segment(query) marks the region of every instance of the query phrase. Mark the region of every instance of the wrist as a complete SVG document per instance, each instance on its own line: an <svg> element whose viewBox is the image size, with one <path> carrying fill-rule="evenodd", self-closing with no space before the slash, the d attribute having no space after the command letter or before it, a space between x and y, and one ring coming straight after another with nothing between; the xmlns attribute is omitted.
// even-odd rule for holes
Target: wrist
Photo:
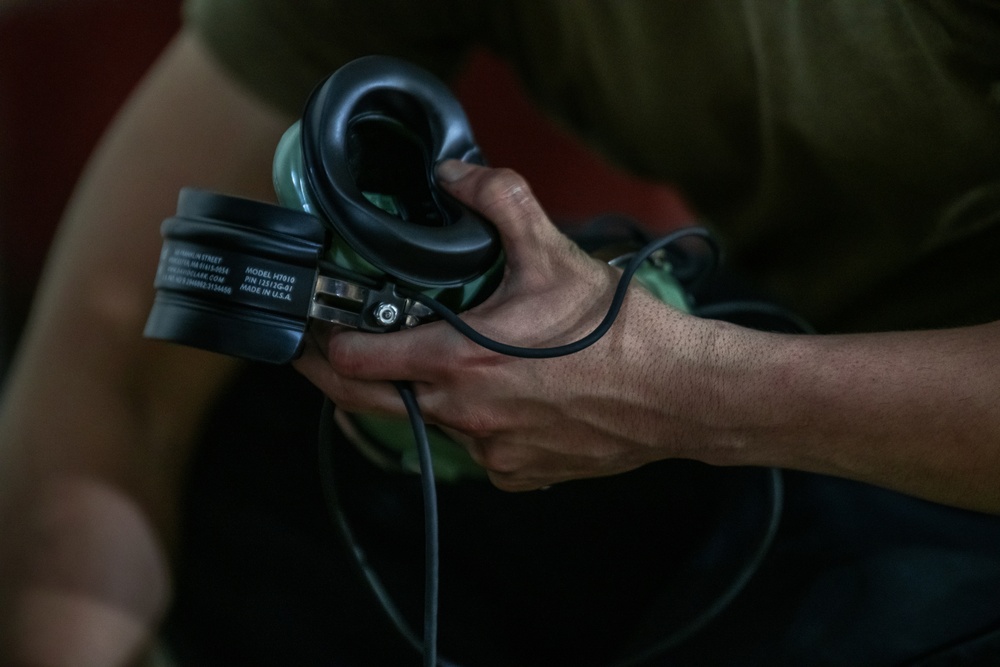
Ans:
<svg viewBox="0 0 1000 667"><path fill-rule="evenodd" d="M655 435L660 446L667 448L663 457L689 458L713 465L739 465L766 466L777 465L780 459L779 442L771 437L781 426L782 415L777 397L789 387L786 369L792 367L790 360L799 356L795 336L761 332L725 322L680 315L673 326L676 335L666 343L673 349L660 352L672 358L670 366L658 379L660 386L657 392L665 419L660 422L666 427Z"/></svg>

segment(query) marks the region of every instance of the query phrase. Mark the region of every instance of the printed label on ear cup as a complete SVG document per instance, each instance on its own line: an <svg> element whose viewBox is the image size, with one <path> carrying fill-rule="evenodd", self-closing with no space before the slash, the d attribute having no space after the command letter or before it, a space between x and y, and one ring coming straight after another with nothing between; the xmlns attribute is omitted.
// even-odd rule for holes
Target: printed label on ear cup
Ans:
<svg viewBox="0 0 1000 667"><path fill-rule="evenodd" d="M220 299L229 304L239 304L304 318L309 308L316 269L279 262L225 249L211 248L188 242L169 240L164 244L154 286L158 289L178 291L211 299Z"/></svg>

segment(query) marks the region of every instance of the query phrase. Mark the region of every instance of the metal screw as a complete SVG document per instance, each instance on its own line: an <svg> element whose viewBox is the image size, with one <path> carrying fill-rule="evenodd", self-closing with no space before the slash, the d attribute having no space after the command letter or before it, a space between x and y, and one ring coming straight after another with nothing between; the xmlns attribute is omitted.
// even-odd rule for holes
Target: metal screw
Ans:
<svg viewBox="0 0 1000 667"><path fill-rule="evenodd" d="M399 316L399 310L394 304L383 302L375 306L374 311L374 315L379 324L386 326L394 324Z"/></svg>

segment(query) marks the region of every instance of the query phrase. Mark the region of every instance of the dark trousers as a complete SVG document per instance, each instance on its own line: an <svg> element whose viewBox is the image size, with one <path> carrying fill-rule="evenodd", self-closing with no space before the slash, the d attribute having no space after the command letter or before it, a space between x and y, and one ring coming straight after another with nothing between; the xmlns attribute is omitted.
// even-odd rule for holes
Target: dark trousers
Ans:
<svg viewBox="0 0 1000 667"><path fill-rule="evenodd" d="M558 486L549 491L509 495L482 484L441 486L441 654L465 665L608 665L648 651L650 665L1000 665L1000 518L943 507L858 483L786 471L776 489L770 470L713 468L690 462L669 462L614 478ZM190 665L345 665L351 667L420 664L420 658L387 620L329 515L319 484L316 435L321 396L290 369L252 366L217 410L191 471L174 606L166 637L181 660ZM380 472L347 445L334 449L339 501L374 569L419 636L423 576L422 515L417 478ZM767 532L779 490L781 517L761 562L750 562ZM742 588L738 577L752 573Z"/></svg>

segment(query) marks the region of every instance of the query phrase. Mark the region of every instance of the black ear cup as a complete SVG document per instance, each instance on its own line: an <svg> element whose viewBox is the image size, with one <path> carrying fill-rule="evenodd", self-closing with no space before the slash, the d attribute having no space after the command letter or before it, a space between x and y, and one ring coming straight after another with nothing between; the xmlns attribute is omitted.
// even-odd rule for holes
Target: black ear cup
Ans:
<svg viewBox="0 0 1000 667"><path fill-rule="evenodd" d="M370 56L353 61L336 72L315 90L304 109L301 127L302 159L308 188L321 215L356 253L394 279L420 287L455 287L471 281L486 273L499 258L500 246L494 226L438 190L432 170L440 161L451 158L480 163L482 159L461 105L442 82L420 68L399 59L382 56Z"/></svg>
<svg viewBox="0 0 1000 667"><path fill-rule="evenodd" d="M157 294L145 328L146 337L177 342L252 360L286 364L299 354L307 325L309 307L326 233L323 223L312 215L260 202L187 188L180 193L176 215L165 220L160 228L164 240L155 282Z"/></svg>

